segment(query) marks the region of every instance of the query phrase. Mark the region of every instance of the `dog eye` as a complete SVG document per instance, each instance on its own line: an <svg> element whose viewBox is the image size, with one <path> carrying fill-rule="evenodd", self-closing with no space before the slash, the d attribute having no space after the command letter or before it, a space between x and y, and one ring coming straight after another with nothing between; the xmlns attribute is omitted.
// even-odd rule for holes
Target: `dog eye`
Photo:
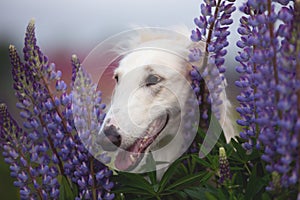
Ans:
<svg viewBox="0 0 300 200"><path fill-rule="evenodd" d="M149 86L154 85L161 81L161 78L157 75L149 75L146 80L145 86L146 84L147 88Z"/></svg>

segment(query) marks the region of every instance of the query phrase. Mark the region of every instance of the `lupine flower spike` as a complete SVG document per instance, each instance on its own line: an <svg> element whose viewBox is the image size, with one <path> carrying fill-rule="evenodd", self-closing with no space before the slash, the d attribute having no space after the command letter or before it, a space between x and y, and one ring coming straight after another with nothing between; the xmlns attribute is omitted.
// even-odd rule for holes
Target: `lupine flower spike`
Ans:
<svg viewBox="0 0 300 200"><path fill-rule="evenodd" d="M239 136L244 140L243 146L249 153L254 149L258 149L263 151L262 159L267 163L266 170L277 177L266 189L273 190L278 183L283 188L292 188L299 183L299 169L300 161L299 144L300 130L299 77L300 63L299 56L300 49L299 22L299 1L279 1L270 1L272 0L260 1L249 0L239 9L246 15L240 18L240 26L238 30L241 37L237 44L241 50L236 58L240 64L236 69L240 75L240 79L235 84L243 90L237 98L241 105L237 109L241 117L237 122L243 129Z"/></svg>
<svg viewBox="0 0 300 200"><path fill-rule="evenodd" d="M219 182L222 184L224 181L232 179L231 178L231 176L229 164L224 147L220 147L219 150L219 161L220 177Z"/></svg>
<svg viewBox="0 0 300 200"><path fill-rule="evenodd" d="M61 71L55 69L55 64L48 62L48 58L42 53L36 42L34 21L30 21L26 31L25 44L23 51L25 57L22 61L15 47L11 45L9 48L14 82L14 87L18 101L17 106L20 110L20 115L23 120L23 127L19 126L8 112L4 104L0 105L0 141L6 163L10 164L11 176L17 180L13 184L20 189L20 193L21 199L100 199L113 199L115 195L110 192L114 184L109 179L112 173L108 168L94 158L86 149L79 137L74 124L72 109L72 93L68 92L67 84L61 78L62 74ZM72 60L73 70L72 79L74 80L79 71L83 71L79 61L74 55ZM102 109L95 113L99 117L103 115ZM88 82L90 81L86 75L82 81ZM71 83L72 88L75 83Z"/></svg>
<svg viewBox="0 0 300 200"><path fill-rule="evenodd" d="M224 57L227 53L227 50L225 49L228 45L227 37L230 33L228 30L229 26L232 22L231 15L235 10L233 3L228 3L227 1L217 0L219 1L212 0L214 1L206 1L200 5L201 14L199 18L195 18L194 21L197 27L192 31L191 40L195 42L195 47L191 49L191 53L189 57L191 62L196 62L203 58L202 62L202 66L194 66L194 68L190 74L193 81L192 85L194 89L195 94L199 96L199 105L203 104L203 111L202 116L203 121L207 120L208 114L208 109L209 105L205 105L205 102L214 102L213 106L221 104L219 96L222 79L219 75L224 73L226 68L224 64L225 60ZM211 107L217 118L220 118L217 107ZM202 52L201 47L197 47L202 40L205 43L204 52ZM206 84L208 88L205 89L204 82L205 76L210 76ZM207 89L215 94L209 96Z"/></svg>
<svg viewBox="0 0 300 200"><path fill-rule="evenodd" d="M190 62L195 63L190 73L192 81L192 86L197 97L201 114L200 119L200 128L206 132L210 121L208 117L212 115L221 122L224 133L225 133L227 142L229 142L231 138L235 136L234 126L232 120L231 105L226 97L225 90L226 82L224 78L225 66L225 61L224 57L227 53L226 47L229 45L227 38L230 33L228 29L229 25L233 23L231 16L236 8L232 2L221 0L205 1L200 6L201 15L193 20L197 28L192 31L191 38L194 44L189 57ZM198 156L202 157L204 152L209 151L211 142L206 142L204 141ZM209 140L216 140L214 136L206 135Z"/></svg>

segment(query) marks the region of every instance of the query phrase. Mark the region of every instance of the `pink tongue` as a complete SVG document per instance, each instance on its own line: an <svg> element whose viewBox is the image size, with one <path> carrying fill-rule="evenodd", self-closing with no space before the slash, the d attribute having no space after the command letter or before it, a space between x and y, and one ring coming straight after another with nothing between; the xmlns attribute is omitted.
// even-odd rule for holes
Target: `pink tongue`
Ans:
<svg viewBox="0 0 300 200"><path fill-rule="evenodd" d="M133 167L134 167L139 160L139 159L141 155L145 149L147 147L151 144L156 137L158 135L152 135L153 132L159 132L153 129L151 133L147 133L147 138L140 138L136 140L136 141L129 149L125 150L120 149L115 159L115 167L120 170L125 171L131 170L129 169ZM157 120L150 126L154 125L154 127L162 127L162 120Z"/></svg>
<svg viewBox="0 0 300 200"><path fill-rule="evenodd" d="M115 162L115 167L120 170L125 171L129 169L130 167L134 166L138 158L139 153L135 153L127 151L121 150L120 150L116 157ZM134 157L134 161L132 161L132 156ZM132 155L131 157L129 156Z"/></svg>

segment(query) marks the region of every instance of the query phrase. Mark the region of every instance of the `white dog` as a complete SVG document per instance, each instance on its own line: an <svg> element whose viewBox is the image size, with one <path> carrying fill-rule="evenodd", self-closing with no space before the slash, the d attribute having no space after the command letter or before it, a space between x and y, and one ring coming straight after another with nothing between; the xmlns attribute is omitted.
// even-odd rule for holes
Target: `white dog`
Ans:
<svg viewBox="0 0 300 200"><path fill-rule="evenodd" d="M148 170L161 169L166 167L181 155L189 146L193 140L193 134L186 135L188 131L184 129L186 120L185 116L191 113L191 108L198 114L198 106L194 107L188 103L194 94L190 84L190 76L191 64L187 62L189 50L192 44L187 34L181 34L168 30L139 29L132 37L119 46L122 50L123 57L114 73L114 79L117 81L110 107L100 131L101 143L103 150L108 151L113 158L113 166L118 170L134 172L145 172L145 166L149 165L153 166L147 159L150 151L155 163L153 168ZM223 103L220 107L221 113L222 126L227 142L237 134L234 128L235 121L226 117L232 109L229 101L225 98L226 94L222 92L221 96ZM188 119L194 125L198 124L199 116L194 116ZM197 127L192 131L196 132Z"/></svg>

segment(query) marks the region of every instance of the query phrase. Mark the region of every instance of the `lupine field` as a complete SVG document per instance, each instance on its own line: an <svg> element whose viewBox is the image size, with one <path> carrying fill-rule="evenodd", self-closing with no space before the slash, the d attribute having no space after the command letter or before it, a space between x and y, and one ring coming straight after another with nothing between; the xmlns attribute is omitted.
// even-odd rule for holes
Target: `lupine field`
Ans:
<svg viewBox="0 0 300 200"><path fill-rule="evenodd" d="M100 131L93 127L105 119L106 107L102 100L101 91L93 92L86 90L73 104L74 88L81 86L88 88L96 88L90 76L84 69L80 60L76 55L70 55L70 68L72 68L72 80L69 84L62 79L62 74L42 51L35 30L38 26L32 19L27 26L23 49L18 49L11 44L8 49L11 65L2 67L10 67L13 78L13 84L6 87L13 87L18 102L19 118L11 115L5 102L0 102L0 151L9 170L20 199L90 199L94 200L99 199L111 200L152 199L162 200L167 199L229 199L233 200L268 199L300 200L300 0L245 0L241 7L235 7L235 0L204 0L199 3L199 15L194 18L194 28L191 32L190 39L195 44L200 41L205 42L205 53L195 47L190 50L189 60L194 63L206 54L204 62L208 69L213 64L222 77L229 66L225 65L227 50L229 45L228 36L233 33L237 39L236 46L240 49L234 60L238 63L235 67L238 77L234 84L227 87L238 89L239 94L235 97L239 104L235 107L237 118L235 122L239 135L228 143L222 133L213 149L203 158L198 155L213 110L217 116L218 112L208 99L212 98L214 102L218 102L218 95L208 95L206 83L216 89L223 80L219 77L212 77L211 82L205 82L203 75L198 71L196 66L190 71L191 85L198 100L201 115L197 134L190 148L168 168L159 181L156 176L156 171L139 174L123 172L111 169L90 153L83 143L82 138L91 138ZM87 97L96 105L91 108L95 118L91 124L83 124L78 128L75 124L82 116L86 116L86 109L80 100ZM239 12L239 26L235 32L228 30L233 22L233 12ZM104 155L100 155L102 162L110 159Z"/></svg>

